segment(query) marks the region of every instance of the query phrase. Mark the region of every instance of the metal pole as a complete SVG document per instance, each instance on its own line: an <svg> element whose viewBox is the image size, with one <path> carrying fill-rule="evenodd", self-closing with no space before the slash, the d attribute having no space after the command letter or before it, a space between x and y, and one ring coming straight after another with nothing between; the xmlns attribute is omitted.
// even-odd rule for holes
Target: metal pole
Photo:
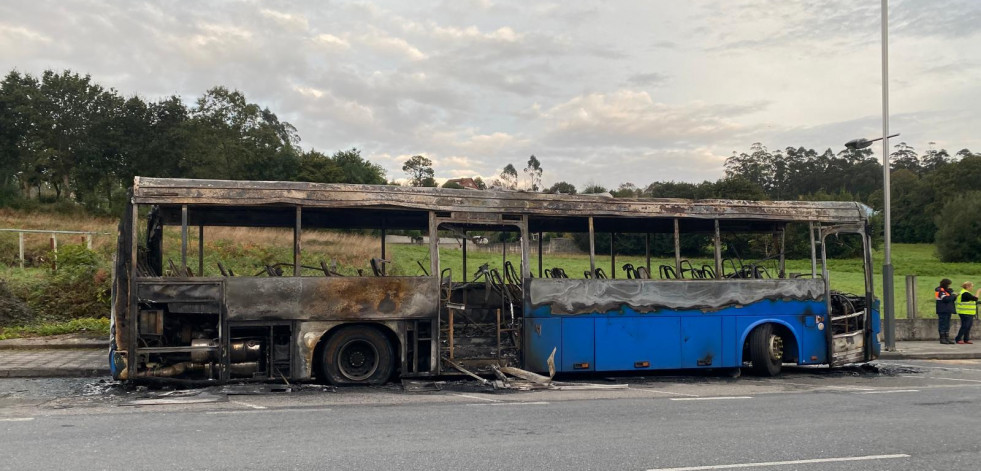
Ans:
<svg viewBox="0 0 981 471"><path fill-rule="evenodd" d="M714 235L713 239L714 249L714 262L716 274L715 279L722 279L722 269L721 242L720 222L717 218L714 222Z"/></svg>
<svg viewBox="0 0 981 471"><path fill-rule="evenodd" d="M302 206L296 206L295 211L293 246L293 276L300 276L301 254L302 221Z"/></svg>
<svg viewBox="0 0 981 471"><path fill-rule="evenodd" d="M199 226L198 251L198 269L199 267L198 276L204 276L204 269L203 271L204 263L204 225Z"/></svg>
<svg viewBox="0 0 981 471"><path fill-rule="evenodd" d="M681 264L680 241L680 226L679 219L675 218L674 221L674 236L675 258L675 264L676 272L678 279L683 278L681 270Z"/></svg>
<svg viewBox="0 0 981 471"><path fill-rule="evenodd" d="M52 233L50 236L50 244L53 255L52 256L52 270L57 271L57 241L56 234Z"/></svg>
<svg viewBox="0 0 981 471"><path fill-rule="evenodd" d="M188 209L187 205L182 205L181 212L181 270L186 271L187 266L188 226ZM175 274L175 276L186 276L186 273L181 273L179 274Z"/></svg>
<svg viewBox="0 0 981 471"><path fill-rule="evenodd" d="M23 269L25 265L24 244L24 233L18 233L19 252L20 268Z"/></svg>
<svg viewBox="0 0 981 471"><path fill-rule="evenodd" d="M381 256L382 260L387 260L386 255L386 241L387 231L385 227L381 228ZM381 267L381 271L383 276L387 276L386 269L386 263L382 261ZM465 243L465 237L464 240Z"/></svg>
<svg viewBox="0 0 981 471"><path fill-rule="evenodd" d="M590 275L591 277L595 276L595 253L594 226L594 222L593 217L588 217L588 225L590 248Z"/></svg>
<svg viewBox="0 0 981 471"><path fill-rule="evenodd" d="M615 280L616 276L616 256L615 252L616 234L612 232L610 234L610 246L611 266L611 270L610 277Z"/></svg>
<svg viewBox="0 0 981 471"><path fill-rule="evenodd" d="M888 57L888 0L881 0L882 56L882 113L883 137L882 141L884 188L884 259L883 272L884 332L886 350L895 350L895 324L893 268L891 257L891 203L889 148L889 108Z"/></svg>
<svg viewBox="0 0 981 471"><path fill-rule="evenodd" d="M467 256L468 232L464 230L463 235L464 235L462 247L462 266L463 276L462 278L464 283L466 283L468 275L467 266Z"/></svg>
<svg viewBox="0 0 981 471"><path fill-rule="evenodd" d="M543 279L543 234L540 230L538 233L538 277Z"/></svg>

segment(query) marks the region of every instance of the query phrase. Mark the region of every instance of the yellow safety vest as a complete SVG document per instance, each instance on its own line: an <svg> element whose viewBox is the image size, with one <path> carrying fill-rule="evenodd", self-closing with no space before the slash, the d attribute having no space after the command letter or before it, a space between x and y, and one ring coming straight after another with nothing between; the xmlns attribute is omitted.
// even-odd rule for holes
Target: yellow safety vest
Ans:
<svg viewBox="0 0 981 471"><path fill-rule="evenodd" d="M969 291L965 289L958 294L955 304L955 310L958 315L970 315L972 316L977 315L977 301L962 301L964 293L969 293Z"/></svg>

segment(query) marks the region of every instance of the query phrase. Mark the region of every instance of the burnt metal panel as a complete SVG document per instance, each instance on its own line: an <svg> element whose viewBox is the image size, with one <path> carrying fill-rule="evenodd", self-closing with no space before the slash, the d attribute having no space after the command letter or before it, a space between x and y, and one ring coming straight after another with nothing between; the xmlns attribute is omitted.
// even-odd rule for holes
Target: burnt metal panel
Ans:
<svg viewBox="0 0 981 471"><path fill-rule="evenodd" d="M170 312L199 313L219 313L221 301L221 281L188 281L176 280L171 278L150 281L138 280L136 290L139 301L145 303L166 303Z"/></svg>
<svg viewBox="0 0 981 471"><path fill-rule="evenodd" d="M617 311L626 306L639 313L649 313L664 309L713 311L733 306L748 305L761 300L822 300L825 294L825 284L823 279L751 280L658 280L636 279L629 280L577 279L526 279L526 302L529 312L547 305L552 315L575 315Z"/></svg>
<svg viewBox="0 0 981 471"><path fill-rule="evenodd" d="M379 320L435 317L437 312L438 287L437 280L431 277L273 277L267 278L236 277L226 279L226 312L229 320L279 320L283 319L304 320Z"/></svg>
<svg viewBox="0 0 981 471"><path fill-rule="evenodd" d="M155 178L135 177L133 202L140 204L235 206L299 205L306 207L345 208L438 210L452 212L486 212L536 216L588 216L620 218L669 217L701 219L842 222L861 222L867 219L865 209L859 203L841 202L710 200L612 198L583 195L555 195L527 192L485 190L481 191L432 188L415 188L381 185L325 184L293 182L267 182ZM534 223L531 230L541 230Z"/></svg>

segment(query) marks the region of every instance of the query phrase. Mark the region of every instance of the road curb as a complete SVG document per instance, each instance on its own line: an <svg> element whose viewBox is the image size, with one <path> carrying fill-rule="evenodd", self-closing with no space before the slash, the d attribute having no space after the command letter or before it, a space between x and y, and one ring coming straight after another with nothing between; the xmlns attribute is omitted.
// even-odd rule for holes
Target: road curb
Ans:
<svg viewBox="0 0 981 471"><path fill-rule="evenodd" d="M977 352L923 353L884 352L879 355L879 359L888 360L966 360L981 359L981 353Z"/></svg>
<svg viewBox="0 0 981 471"><path fill-rule="evenodd" d="M64 349L103 349L108 350L109 346L109 342L104 340L100 340L69 342L45 343L34 340L26 341L20 339L12 339L8 340L0 341L0 350L49 350L53 349L57 350Z"/></svg>
<svg viewBox="0 0 981 471"><path fill-rule="evenodd" d="M32 368L28 369L14 369L0 370L0 378L39 378L62 377L88 377L109 376L110 372L108 368Z"/></svg>

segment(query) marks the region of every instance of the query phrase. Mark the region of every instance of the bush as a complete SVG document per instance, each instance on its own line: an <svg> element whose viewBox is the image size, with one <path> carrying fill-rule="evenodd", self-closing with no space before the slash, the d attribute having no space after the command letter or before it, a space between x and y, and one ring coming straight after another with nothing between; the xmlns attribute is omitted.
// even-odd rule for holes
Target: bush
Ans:
<svg viewBox="0 0 981 471"><path fill-rule="evenodd" d="M938 253L942 262L981 262L981 219L977 216L981 211L981 192L976 191L967 193L953 199L945 206L936 222L939 229L936 234L935 242Z"/></svg>

